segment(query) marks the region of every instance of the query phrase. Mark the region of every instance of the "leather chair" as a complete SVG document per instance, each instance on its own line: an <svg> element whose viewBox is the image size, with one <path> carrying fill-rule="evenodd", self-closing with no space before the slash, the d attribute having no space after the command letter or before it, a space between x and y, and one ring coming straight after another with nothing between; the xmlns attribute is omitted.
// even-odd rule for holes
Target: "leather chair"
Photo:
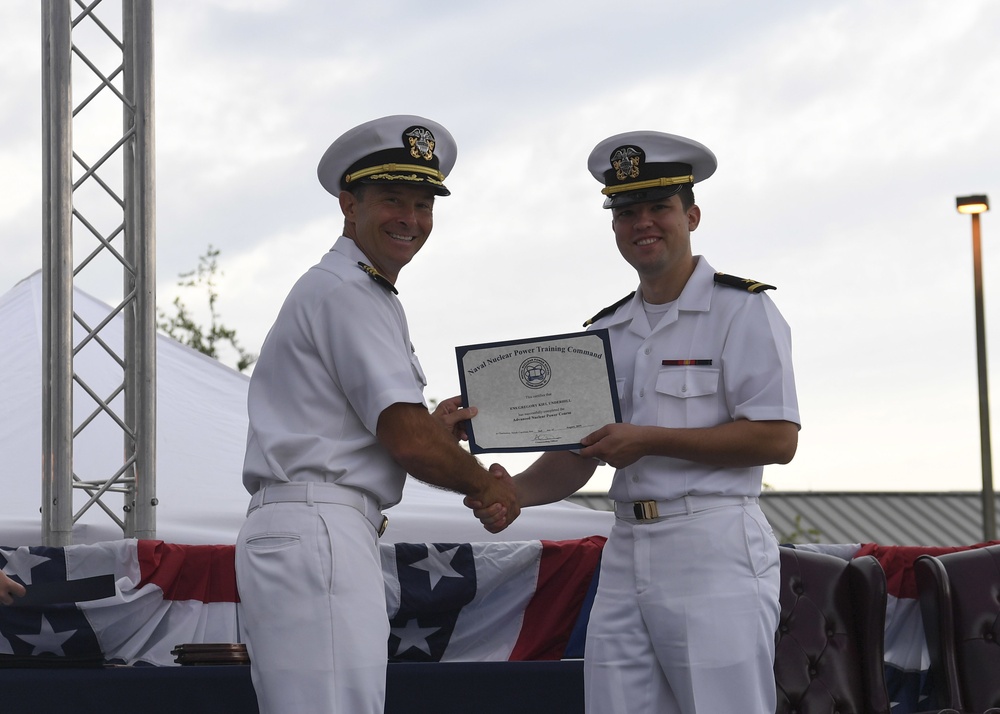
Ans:
<svg viewBox="0 0 1000 714"><path fill-rule="evenodd" d="M913 563L919 601L930 658L930 672L938 705L951 707L962 712L1000 714L1000 545L933 555L922 555Z"/></svg>
<svg viewBox="0 0 1000 714"><path fill-rule="evenodd" d="M890 703L884 676L884 629L887 592L885 575L877 559L871 556L847 560L831 555L785 547L780 548L781 579L779 628L777 633L774 670L777 688L777 714L890 714Z"/></svg>

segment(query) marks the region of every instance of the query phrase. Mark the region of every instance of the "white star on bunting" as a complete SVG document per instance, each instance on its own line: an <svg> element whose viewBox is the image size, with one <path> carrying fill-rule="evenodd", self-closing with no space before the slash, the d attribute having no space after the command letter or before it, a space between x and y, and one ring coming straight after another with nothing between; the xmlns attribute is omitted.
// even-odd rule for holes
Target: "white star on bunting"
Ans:
<svg viewBox="0 0 1000 714"><path fill-rule="evenodd" d="M429 573L431 591L436 585L443 577L458 578L464 577L451 566L451 562L459 546L440 552L432 546L428 546L428 557L422 560L414 562L411 567L423 570Z"/></svg>
<svg viewBox="0 0 1000 714"><path fill-rule="evenodd" d="M396 656L399 656L410 648L417 648L430 655L430 647L427 642L427 638L429 637L440 629L436 627L430 628L421 628L415 618L407 621L405 628L392 628L392 633L400 638L401 641L396 651Z"/></svg>
<svg viewBox="0 0 1000 714"><path fill-rule="evenodd" d="M62 645L78 631L76 629L55 633L44 614L41 619L41 627L38 635L18 635L18 638L34 646L32 656L48 652L60 656L65 656Z"/></svg>
<svg viewBox="0 0 1000 714"><path fill-rule="evenodd" d="M3 567L3 571L9 575L15 575L20 578L23 584L28 585L32 584L31 573L31 569L42 563L49 561L50 558L31 554L27 547L21 547L11 551L3 551L2 554L7 560L7 564Z"/></svg>

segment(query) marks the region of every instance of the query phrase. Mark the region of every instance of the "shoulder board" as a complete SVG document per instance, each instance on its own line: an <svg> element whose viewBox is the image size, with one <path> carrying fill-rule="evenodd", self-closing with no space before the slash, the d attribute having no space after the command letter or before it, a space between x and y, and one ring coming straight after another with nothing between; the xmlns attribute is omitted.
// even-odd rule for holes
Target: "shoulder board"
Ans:
<svg viewBox="0 0 1000 714"><path fill-rule="evenodd" d="M615 312L620 307L632 299L635 294L635 291L632 292L620 300L602 310L583 324L583 327L587 327L602 318Z"/></svg>
<svg viewBox="0 0 1000 714"><path fill-rule="evenodd" d="M742 289L752 293L758 293L770 289L778 289L774 286L749 279L743 278L718 272L714 276L715 283L721 284L727 286Z"/></svg>
<svg viewBox="0 0 1000 714"><path fill-rule="evenodd" d="M373 267L366 264L364 262L358 261L357 263L358 267L371 277L374 281L394 294L398 294L397 290L392 283Z"/></svg>

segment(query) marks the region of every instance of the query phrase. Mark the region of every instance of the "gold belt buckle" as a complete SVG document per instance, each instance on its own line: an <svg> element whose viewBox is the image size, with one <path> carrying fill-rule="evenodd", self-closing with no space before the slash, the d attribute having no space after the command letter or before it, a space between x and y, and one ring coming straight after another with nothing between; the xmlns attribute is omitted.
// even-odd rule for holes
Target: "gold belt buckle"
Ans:
<svg viewBox="0 0 1000 714"><path fill-rule="evenodd" d="M381 537L387 529L388 520L387 516L383 515L381 523L378 529L378 534L377 532L378 537Z"/></svg>
<svg viewBox="0 0 1000 714"><path fill-rule="evenodd" d="M634 517L638 520L651 520L659 517L657 505L655 501L651 500L633 502Z"/></svg>

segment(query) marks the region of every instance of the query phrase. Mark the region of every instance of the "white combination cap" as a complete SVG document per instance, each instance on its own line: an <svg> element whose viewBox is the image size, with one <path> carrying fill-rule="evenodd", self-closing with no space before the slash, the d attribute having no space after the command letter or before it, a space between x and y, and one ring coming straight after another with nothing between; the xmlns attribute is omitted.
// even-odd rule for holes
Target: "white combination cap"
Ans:
<svg viewBox="0 0 1000 714"><path fill-rule="evenodd" d="M422 117L411 115L392 115L369 121L346 132L332 143L323 155L318 167L319 181L328 192L335 195L360 183L387 183L430 187L437 195L451 195L443 182L455 163L458 148L450 132L438 123Z"/></svg>
<svg viewBox="0 0 1000 714"><path fill-rule="evenodd" d="M601 191L606 197L603 207L612 208L639 202L657 200L674 195L686 184L692 184L705 179L713 174L717 166L717 158L706 146L687 138L656 131L637 131L615 135L599 143L590 154L588 167L593 176L606 187Z"/></svg>

